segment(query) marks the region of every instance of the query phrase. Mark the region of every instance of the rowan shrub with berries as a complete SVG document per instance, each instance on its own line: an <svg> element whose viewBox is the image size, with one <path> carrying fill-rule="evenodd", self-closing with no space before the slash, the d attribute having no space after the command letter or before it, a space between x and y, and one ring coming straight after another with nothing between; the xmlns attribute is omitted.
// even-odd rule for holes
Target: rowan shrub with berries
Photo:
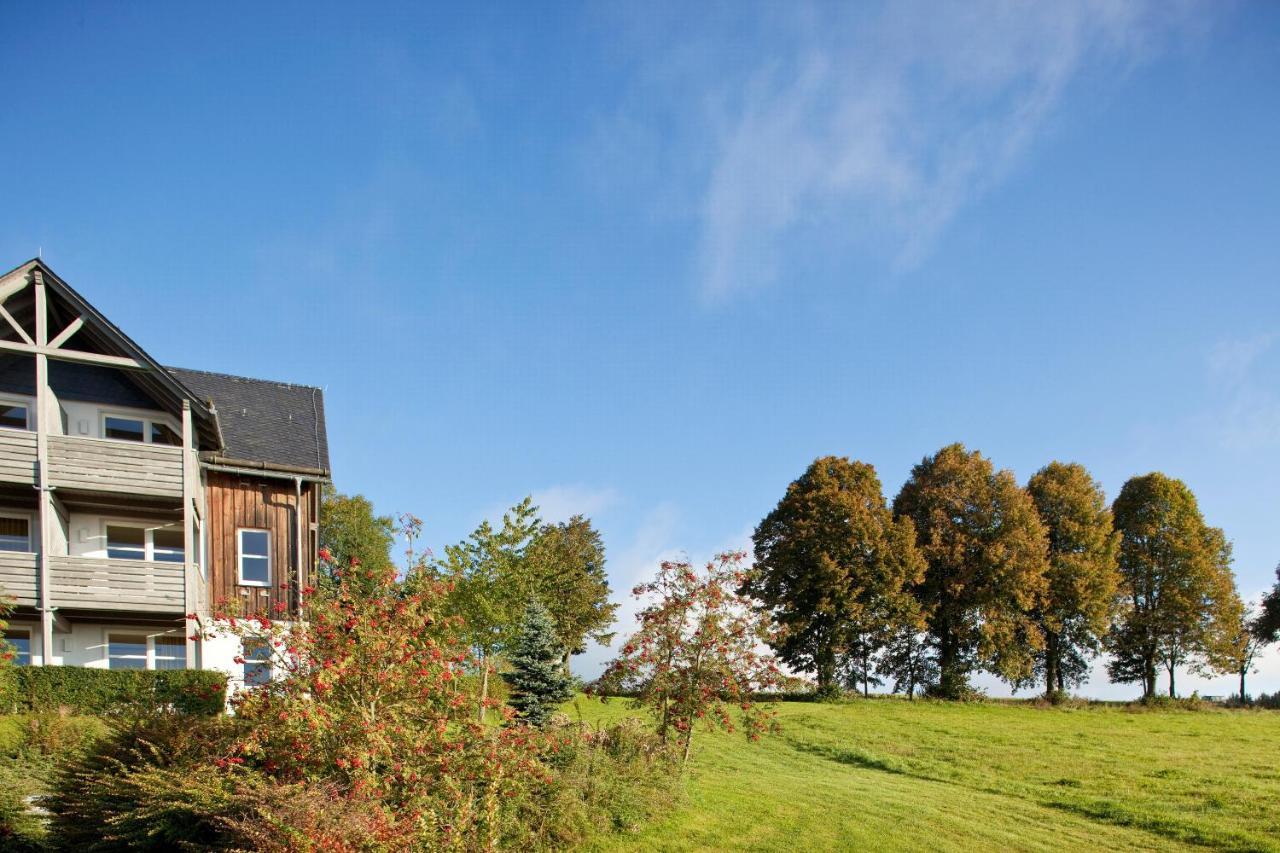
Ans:
<svg viewBox="0 0 1280 853"><path fill-rule="evenodd" d="M756 694L778 688L783 676L772 657L759 652L768 637L768 621L736 592L745 578L744 552L728 552L716 556L699 572L687 561L663 561L654 580L634 587L633 594L647 604L638 614L640 629L628 639L617 659L610 663L599 683L602 689L633 693L637 704L653 713L661 741L679 741L683 764L687 764L697 725L734 732L740 727L752 741L777 727L774 710L753 700Z"/></svg>
<svg viewBox="0 0 1280 853"><path fill-rule="evenodd" d="M378 806L414 846L491 848L505 842L520 824L510 805L550 779L539 757L545 747L543 734L524 726L484 726L473 719L474 699L465 686L464 672L473 664L457 618L445 616L440 606L449 590L444 582L422 583L409 590L398 582L394 567L367 567L354 560L342 567L328 566L335 587L323 596L304 588L304 619L286 622L261 614L216 613L208 634L237 636L245 648L259 649L253 659L269 659L275 677L264 685L239 692L232 700L240 733L214 761L217 772L258 771L283 784L314 783Z"/></svg>

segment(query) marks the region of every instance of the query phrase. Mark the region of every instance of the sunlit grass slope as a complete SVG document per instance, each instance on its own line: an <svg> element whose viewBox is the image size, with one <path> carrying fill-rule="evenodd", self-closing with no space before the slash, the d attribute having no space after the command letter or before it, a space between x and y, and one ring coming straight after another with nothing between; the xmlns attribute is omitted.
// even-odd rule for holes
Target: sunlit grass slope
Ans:
<svg viewBox="0 0 1280 853"><path fill-rule="evenodd" d="M951 704L874 699L833 705L790 703L779 705L783 733L760 744L749 744L740 736L700 733L683 807L637 835L613 843L619 848L642 850L858 850L1135 850L1202 849L1280 851L1280 712L1135 711L1117 707L1050 709L1008 704ZM585 718L598 720L632 713L623 699L605 704L583 699L577 705Z"/></svg>

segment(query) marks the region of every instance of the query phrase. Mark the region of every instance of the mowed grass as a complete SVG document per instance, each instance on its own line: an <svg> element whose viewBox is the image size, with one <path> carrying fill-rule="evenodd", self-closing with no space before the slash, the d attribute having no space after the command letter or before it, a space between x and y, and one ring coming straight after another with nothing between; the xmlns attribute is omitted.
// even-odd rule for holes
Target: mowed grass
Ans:
<svg viewBox="0 0 1280 853"><path fill-rule="evenodd" d="M841 704L782 703L778 706L782 733L752 745L739 735L699 732L683 805L636 835L609 840L610 849L659 850L761 850L861 849L890 850L1145 850L1202 849L1280 851L1280 712L1140 710L1111 706L1049 708L999 703L955 704L873 698ZM626 700L580 700L575 704L585 719L601 721L632 713Z"/></svg>

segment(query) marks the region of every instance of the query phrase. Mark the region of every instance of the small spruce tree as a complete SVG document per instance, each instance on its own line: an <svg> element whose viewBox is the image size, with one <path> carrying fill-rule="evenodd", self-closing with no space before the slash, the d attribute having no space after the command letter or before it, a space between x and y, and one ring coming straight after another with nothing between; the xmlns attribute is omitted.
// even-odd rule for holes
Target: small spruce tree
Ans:
<svg viewBox="0 0 1280 853"><path fill-rule="evenodd" d="M564 650L557 639L554 622L548 610L538 601L532 599L527 606L521 623L519 635L510 656L511 672L503 673L503 677L511 687L511 696L507 703L516 710L519 720L535 726L541 726L547 721L558 706L572 696L572 679L564 671L562 665Z"/></svg>

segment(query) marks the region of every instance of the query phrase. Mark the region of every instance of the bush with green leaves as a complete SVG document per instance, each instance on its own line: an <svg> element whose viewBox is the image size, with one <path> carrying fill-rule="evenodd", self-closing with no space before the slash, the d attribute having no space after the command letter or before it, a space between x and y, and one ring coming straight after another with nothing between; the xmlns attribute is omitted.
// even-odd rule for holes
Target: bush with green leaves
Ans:
<svg viewBox="0 0 1280 853"><path fill-rule="evenodd" d="M0 667L0 710L16 713L64 708L71 713L122 716L168 711L199 715L216 715L224 710L227 678L223 673L205 670L111 670L64 666L34 667Z"/></svg>

